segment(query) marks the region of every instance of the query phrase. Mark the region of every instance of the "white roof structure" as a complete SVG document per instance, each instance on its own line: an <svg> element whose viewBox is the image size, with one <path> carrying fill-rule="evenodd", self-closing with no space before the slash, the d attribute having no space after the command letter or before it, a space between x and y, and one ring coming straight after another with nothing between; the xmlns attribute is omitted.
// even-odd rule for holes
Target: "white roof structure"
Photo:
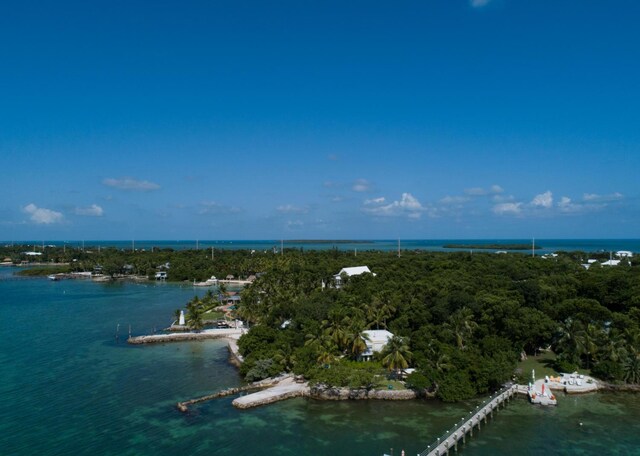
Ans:
<svg viewBox="0 0 640 456"><path fill-rule="evenodd" d="M367 346L367 350L361 356L371 356L374 352L378 352L382 351L385 346L390 339L395 335L387 330L366 330L361 333L366 336L365 342Z"/></svg>
<svg viewBox="0 0 640 456"><path fill-rule="evenodd" d="M343 273L350 277L356 275L360 275L364 273L371 273L370 269L366 266L359 266L355 267L352 267L342 268L338 274L336 275L342 275Z"/></svg>
<svg viewBox="0 0 640 456"><path fill-rule="evenodd" d="M342 273L349 277L359 275L366 273L371 273L374 277L376 274L371 272L367 266L358 266L352 267L342 268L339 273L334 276L334 280L336 288L341 288L342 282Z"/></svg>
<svg viewBox="0 0 640 456"><path fill-rule="evenodd" d="M615 260L611 259L611 260L606 261L601 264L604 266L617 266L620 262L620 260Z"/></svg>
<svg viewBox="0 0 640 456"><path fill-rule="evenodd" d="M615 255L621 258L624 257L630 258L633 257L633 253L630 251L617 251Z"/></svg>

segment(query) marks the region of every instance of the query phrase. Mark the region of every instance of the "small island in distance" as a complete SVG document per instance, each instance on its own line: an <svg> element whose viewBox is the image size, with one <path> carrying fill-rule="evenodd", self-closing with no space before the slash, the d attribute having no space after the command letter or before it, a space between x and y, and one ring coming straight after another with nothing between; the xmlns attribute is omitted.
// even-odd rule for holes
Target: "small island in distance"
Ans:
<svg viewBox="0 0 640 456"><path fill-rule="evenodd" d="M442 248L455 249L476 249L499 250L531 250L532 248L536 250L544 248L537 245L534 247L528 244L445 244Z"/></svg>
<svg viewBox="0 0 640 456"><path fill-rule="evenodd" d="M284 240L283 243L310 244L364 244L371 243L371 241L365 240L326 240L318 239L320 240L306 239L296 239L292 240Z"/></svg>

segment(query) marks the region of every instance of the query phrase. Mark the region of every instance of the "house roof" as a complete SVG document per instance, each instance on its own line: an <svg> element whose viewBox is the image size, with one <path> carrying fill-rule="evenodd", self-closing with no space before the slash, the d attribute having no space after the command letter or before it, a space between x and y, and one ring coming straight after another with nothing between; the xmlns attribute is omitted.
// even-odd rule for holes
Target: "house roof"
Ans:
<svg viewBox="0 0 640 456"><path fill-rule="evenodd" d="M365 273L371 273L371 272L367 266L358 266L356 267L352 267L342 268L338 274L339 275L343 274L343 273L349 276L359 275Z"/></svg>
<svg viewBox="0 0 640 456"><path fill-rule="evenodd" d="M387 330L367 330L362 332L364 334L368 336L370 342L374 343L378 342L379 343L385 343L395 335Z"/></svg>
<svg viewBox="0 0 640 456"><path fill-rule="evenodd" d="M620 262L620 260L615 260L611 259L613 260L609 260L602 263L602 265L611 266L617 266Z"/></svg>

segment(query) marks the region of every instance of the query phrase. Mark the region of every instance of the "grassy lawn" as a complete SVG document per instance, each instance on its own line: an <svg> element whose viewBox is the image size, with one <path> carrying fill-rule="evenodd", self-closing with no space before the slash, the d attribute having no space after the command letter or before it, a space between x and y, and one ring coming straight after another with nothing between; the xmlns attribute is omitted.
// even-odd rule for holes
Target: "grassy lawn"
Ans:
<svg viewBox="0 0 640 456"><path fill-rule="evenodd" d="M546 375L553 376L560 374L560 372L557 372L551 367L556 357L555 353L549 351L536 356L528 356L528 360L520 361L516 367L517 369L521 369L524 376L528 378L531 375L532 369L535 369L536 378L540 378ZM590 370L584 369L578 369L578 374L590 375Z"/></svg>
<svg viewBox="0 0 640 456"><path fill-rule="evenodd" d="M224 313L222 312L212 311L210 312L204 313L202 317L204 321L213 321L221 319L224 319Z"/></svg>
<svg viewBox="0 0 640 456"><path fill-rule="evenodd" d="M395 380L389 380L383 377L379 377L374 389L379 390L387 389L398 390L405 390L407 389L403 383L399 381ZM388 388L390 384L393 388Z"/></svg>

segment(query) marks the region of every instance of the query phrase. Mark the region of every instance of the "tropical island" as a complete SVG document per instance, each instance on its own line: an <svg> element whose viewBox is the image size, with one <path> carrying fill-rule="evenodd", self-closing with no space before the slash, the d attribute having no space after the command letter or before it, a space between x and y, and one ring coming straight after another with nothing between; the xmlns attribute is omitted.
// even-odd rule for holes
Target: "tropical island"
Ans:
<svg viewBox="0 0 640 456"><path fill-rule="evenodd" d="M244 361L238 369L249 383L287 372L303 377L311 385L369 390L407 389L446 401L457 401L494 391L509 380L526 382L531 366L553 372L582 372L614 385L640 384L640 264L635 256L613 267L595 261L588 270L583 267L584 252L562 252L551 258L483 253L403 251L399 258L394 252L368 251L354 254L337 250L302 251L292 248L278 254L242 250L219 250L214 258L208 250L170 250L138 251L46 248L38 262L66 263L69 271L99 271L102 275L124 276L130 272L153 281L158 271L165 271L167 281L202 281L212 276L251 278L231 302L225 286L215 286L203 297L194 296L185 309L187 327L197 331L220 320L240 319L249 331L238 340L238 350ZM381 351L371 350L367 331L387 331L390 335ZM20 262L24 246L0 249L0 255ZM357 274L339 273L365 264L369 272Z"/></svg>

